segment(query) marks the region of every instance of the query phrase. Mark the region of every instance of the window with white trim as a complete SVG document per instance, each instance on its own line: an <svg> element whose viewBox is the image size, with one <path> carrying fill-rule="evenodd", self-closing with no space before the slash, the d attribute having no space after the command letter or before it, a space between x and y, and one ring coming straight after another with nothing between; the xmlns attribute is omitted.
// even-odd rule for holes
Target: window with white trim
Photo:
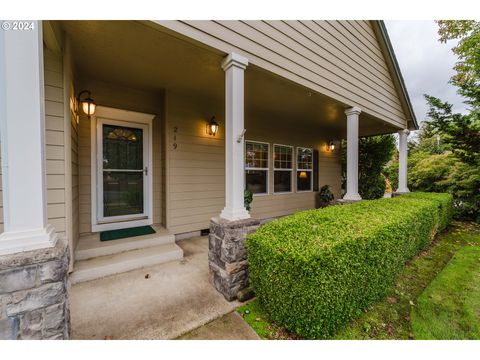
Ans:
<svg viewBox="0 0 480 360"><path fill-rule="evenodd" d="M309 148L297 147L297 175L296 173L297 180L297 192L308 191L312 191L313 179L313 149Z"/></svg>
<svg viewBox="0 0 480 360"><path fill-rule="evenodd" d="M269 164L269 144L260 142L246 141L245 144L245 185L246 189L251 191L254 194L268 194Z"/></svg>
<svg viewBox="0 0 480 360"><path fill-rule="evenodd" d="M293 147L291 146L274 144L273 156L274 168L274 193L287 193L292 192L293 168Z"/></svg>

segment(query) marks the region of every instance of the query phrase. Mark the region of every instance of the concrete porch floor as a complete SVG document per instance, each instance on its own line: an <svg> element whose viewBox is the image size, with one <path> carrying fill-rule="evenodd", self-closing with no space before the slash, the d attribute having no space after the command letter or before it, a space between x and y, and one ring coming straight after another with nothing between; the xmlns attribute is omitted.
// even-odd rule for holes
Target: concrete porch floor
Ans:
<svg viewBox="0 0 480 360"><path fill-rule="evenodd" d="M176 242L184 251L184 259L87 282L73 285L70 292L72 335L72 339L103 339L107 336L116 339L173 339L213 320L233 311L240 303L235 301L230 303L210 285L208 278L208 237L197 237ZM149 279L144 277L149 273Z"/></svg>

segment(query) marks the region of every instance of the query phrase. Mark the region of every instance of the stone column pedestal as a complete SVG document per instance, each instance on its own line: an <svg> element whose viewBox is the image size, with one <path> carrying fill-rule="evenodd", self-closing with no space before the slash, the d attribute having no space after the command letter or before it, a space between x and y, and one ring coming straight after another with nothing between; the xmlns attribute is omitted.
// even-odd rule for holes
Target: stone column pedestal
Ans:
<svg viewBox="0 0 480 360"><path fill-rule="evenodd" d="M213 286L229 301L235 300L239 291L244 289L249 286L248 275L247 253L244 245L244 240L248 234L256 231L260 225L260 221L255 219L247 219L234 221L230 221L217 217L211 219L210 225L209 246L209 259L210 279Z"/></svg>
<svg viewBox="0 0 480 360"><path fill-rule="evenodd" d="M5 339L68 339L70 331L70 318L68 293L69 289L68 271L69 255L67 241L60 237L55 246L41 249L0 256L0 340Z"/></svg>

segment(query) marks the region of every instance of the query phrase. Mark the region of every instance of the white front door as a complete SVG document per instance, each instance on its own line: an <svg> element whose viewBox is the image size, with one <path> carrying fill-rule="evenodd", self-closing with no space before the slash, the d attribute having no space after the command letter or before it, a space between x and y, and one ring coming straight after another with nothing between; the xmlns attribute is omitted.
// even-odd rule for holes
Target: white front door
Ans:
<svg viewBox="0 0 480 360"><path fill-rule="evenodd" d="M96 185L95 214L95 221L92 227L92 231L110 230L152 224L151 203L152 198L151 163L151 123L152 115L142 114L123 110L98 107L96 119L96 152L95 181ZM140 119L150 119L150 121L139 122Z"/></svg>

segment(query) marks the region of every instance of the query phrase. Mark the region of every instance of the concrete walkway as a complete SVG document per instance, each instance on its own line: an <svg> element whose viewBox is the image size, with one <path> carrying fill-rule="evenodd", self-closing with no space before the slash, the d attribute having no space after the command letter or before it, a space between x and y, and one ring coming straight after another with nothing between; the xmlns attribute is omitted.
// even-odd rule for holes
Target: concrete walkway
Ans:
<svg viewBox="0 0 480 360"><path fill-rule="evenodd" d="M241 315L235 311L226 315L194 330L180 337L179 340L260 340L260 338L257 334L243 319Z"/></svg>
<svg viewBox="0 0 480 360"><path fill-rule="evenodd" d="M178 337L233 311L240 304L236 302L228 302L208 282L208 237L199 237L176 242L184 251L185 256L183 260L146 268L74 285L71 290L71 318L73 339L102 339L109 337L116 339L173 339ZM145 275L149 274L148 280Z"/></svg>

